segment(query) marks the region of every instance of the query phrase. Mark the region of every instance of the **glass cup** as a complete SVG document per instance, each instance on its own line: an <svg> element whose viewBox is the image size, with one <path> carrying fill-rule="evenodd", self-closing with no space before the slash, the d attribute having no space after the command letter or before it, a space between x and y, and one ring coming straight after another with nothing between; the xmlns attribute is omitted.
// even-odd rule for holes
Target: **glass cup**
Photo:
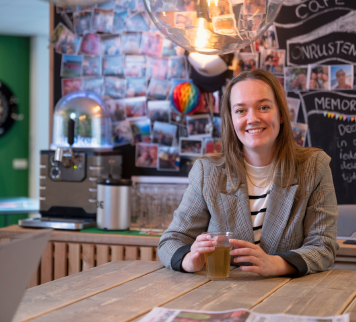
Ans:
<svg viewBox="0 0 356 322"><path fill-rule="evenodd" d="M207 277L212 280L222 280L228 277L230 269L230 265L231 257L230 252L232 247L228 241L233 238L233 232L204 232L203 234L210 235L211 239L216 241L215 249L212 251L204 254L206 266L207 273Z"/></svg>

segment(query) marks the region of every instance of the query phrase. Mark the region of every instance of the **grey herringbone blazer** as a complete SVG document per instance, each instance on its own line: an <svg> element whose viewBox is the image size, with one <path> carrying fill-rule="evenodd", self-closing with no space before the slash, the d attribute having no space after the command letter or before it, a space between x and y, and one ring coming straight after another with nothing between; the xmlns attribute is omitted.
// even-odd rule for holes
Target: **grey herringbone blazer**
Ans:
<svg viewBox="0 0 356 322"><path fill-rule="evenodd" d="M297 190L298 186L296 177L290 189L279 187L273 184L271 190L261 234L260 246L267 254L281 253L293 251L301 255L308 267L308 273L323 271L329 268L334 262L337 248L336 238L338 209L331 171L329 165L331 158L322 151L314 153L303 165L302 169L304 176L302 188ZM171 258L178 248L193 243L198 235L207 231L232 231L238 239L254 242L252 223L246 178L243 178L239 189L236 194L228 194L221 192L230 189L231 184L227 177L225 168L213 165L208 159L199 159L195 163L189 175L190 184L185 193L179 207L174 213L173 221L161 237L158 248L158 254L161 261L166 267L171 268Z"/></svg>

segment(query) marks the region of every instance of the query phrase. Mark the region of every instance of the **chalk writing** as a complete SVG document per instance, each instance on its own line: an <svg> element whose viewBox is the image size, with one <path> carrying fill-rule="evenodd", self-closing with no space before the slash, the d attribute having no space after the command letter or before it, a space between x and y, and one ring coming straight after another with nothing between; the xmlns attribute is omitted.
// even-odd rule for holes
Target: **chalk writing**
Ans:
<svg viewBox="0 0 356 322"><path fill-rule="evenodd" d="M338 111L344 111L356 112L356 98L342 98L324 97L320 97L322 98L315 97L314 99L314 103L315 109L319 110L319 109L323 110Z"/></svg>

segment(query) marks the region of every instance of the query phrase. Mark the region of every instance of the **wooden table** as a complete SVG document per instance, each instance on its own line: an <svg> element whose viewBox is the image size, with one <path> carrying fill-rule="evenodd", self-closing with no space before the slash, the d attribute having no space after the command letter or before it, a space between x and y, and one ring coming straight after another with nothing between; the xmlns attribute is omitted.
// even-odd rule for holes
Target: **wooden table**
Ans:
<svg viewBox="0 0 356 322"><path fill-rule="evenodd" d="M243 308L262 313L284 313L300 315L327 316L348 312L352 322L356 322L356 271L346 270L332 270L295 279L284 277L265 278L252 273L243 272L236 268L231 271L227 281L210 281L203 272L192 274L181 273L164 268L159 262L133 261L117 261L32 288L27 290L13 321L54 322L62 321L89 322L117 322L136 321L154 307L159 306L170 308L217 311Z"/></svg>
<svg viewBox="0 0 356 322"><path fill-rule="evenodd" d="M157 254L157 246L159 241L159 237L151 236L130 236L110 234L84 233L83 232L54 230L42 256L41 262L30 283L29 287L40 285L54 280L96 267L114 261L139 260L150 261L159 261ZM332 268L335 269L352 270L356 270L356 245L345 245L343 240L338 240L339 248L336 255L336 261ZM0 242L1 244L2 235L7 234L6 238L34 230L19 227L18 225L13 225L8 227L0 229Z"/></svg>

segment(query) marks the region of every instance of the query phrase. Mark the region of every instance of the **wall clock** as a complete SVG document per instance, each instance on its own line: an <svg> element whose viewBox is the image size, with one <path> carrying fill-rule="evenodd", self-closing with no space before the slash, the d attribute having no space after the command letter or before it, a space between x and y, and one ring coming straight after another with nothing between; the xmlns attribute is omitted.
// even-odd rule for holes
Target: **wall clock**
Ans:
<svg viewBox="0 0 356 322"><path fill-rule="evenodd" d="M6 133L11 127L16 119L17 113L17 99L12 92L4 83L0 81L0 137Z"/></svg>

